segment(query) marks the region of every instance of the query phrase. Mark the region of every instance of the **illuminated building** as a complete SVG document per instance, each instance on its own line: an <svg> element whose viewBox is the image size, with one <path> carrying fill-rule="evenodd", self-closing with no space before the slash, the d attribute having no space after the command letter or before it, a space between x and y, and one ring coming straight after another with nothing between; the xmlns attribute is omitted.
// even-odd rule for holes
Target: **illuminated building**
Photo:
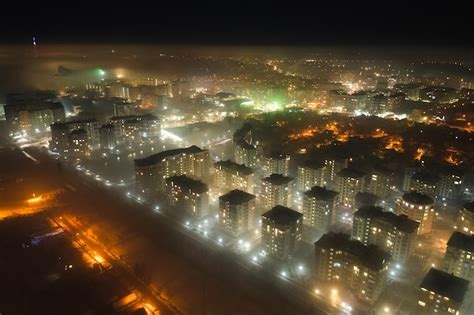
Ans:
<svg viewBox="0 0 474 315"><path fill-rule="evenodd" d="M474 234L474 202L470 202L465 204L464 204L460 211L459 211L455 228L460 231L467 234Z"/></svg>
<svg viewBox="0 0 474 315"><path fill-rule="evenodd" d="M325 232L329 230L330 226L335 223L335 209L337 202L337 192L318 186L314 186L303 194L303 206L304 224Z"/></svg>
<svg viewBox="0 0 474 315"><path fill-rule="evenodd" d="M405 94L408 100L417 101L420 99L420 92L422 88L423 87L421 83L410 83L406 84L397 84L394 86L394 90Z"/></svg>
<svg viewBox="0 0 474 315"><path fill-rule="evenodd" d="M183 210L194 217L199 218L208 215L209 209L209 205L208 186L202 182L183 175L173 176L166 179L166 186L169 200L172 205L177 208Z"/></svg>
<svg viewBox="0 0 474 315"><path fill-rule="evenodd" d="M290 156L286 154L276 153L272 153L263 157L263 177L267 177L273 174L281 174L285 176L289 176L289 168Z"/></svg>
<svg viewBox="0 0 474 315"><path fill-rule="evenodd" d="M185 175L197 178L204 179L208 177L210 162L209 152L196 146L165 151L143 158L134 160L135 168L135 172L136 188L139 193L152 194L156 192L165 191L165 179L175 175Z"/></svg>
<svg viewBox="0 0 474 315"><path fill-rule="evenodd" d="M118 142L118 138L117 133L116 126L110 123L102 126L99 129L100 148L110 150L114 149Z"/></svg>
<svg viewBox="0 0 474 315"><path fill-rule="evenodd" d="M423 88L420 92L420 97L422 101L427 102L434 102L442 104L451 103L458 101L457 90L453 88L442 86L430 86Z"/></svg>
<svg viewBox="0 0 474 315"><path fill-rule="evenodd" d="M86 131L88 140L88 143L91 148L96 148L99 144L99 124L96 119L85 119L83 120L76 120L70 121L66 123L71 131L79 129L82 129Z"/></svg>
<svg viewBox="0 0 474 315"><path fill-rule="evenodd" d="M392 260L399 262L405 262L410 256L413 250L419 224L418 222L410 219L405 215L397 215L391 212L383 211L382 207L366 206L358 209L353 215L352 238L361 242L367 245L371 244L376 245L391 255Z"/></svg>
<svg viewBox="0 0 474 315"><path fill-rule="evenodd" d="M238 189L245 191L249 193L254 193L254 171L252 168L248 167L243 164L238 164L229 160L224 161L220 161L214 164L214 168L215 172L214 175L216 186L221 189L229 190Z"/></svg>
<svg viewBox="0 0 474 315"><path fill-rule="evenodd" d="M401 106L405 100L406 95L404 93L398 92L399 93L395 93L388 96L387 103L387 111L389 111L393 112L398 110L402 107Z"/></svg>
<svg viewBox="0 0 474 315"><path fill-rule="evenodd" d="M417 172L411 177L410 184L410 190L419 192L428 196L433 199L436 199L438 187L438 183L440 182L440 178L438 176L427 173L421 172Z"/></svg>
<svg viewBox="0 0 474 315"><path fill-rule="evenodd" d="M406 193L399 199L397 201L396 214L402 214L407 215L410 219L414 220L420 223L418 230L418 235L422 234L429 233L431 230L434 217L433 199L428 196L412 191L413 192Z"/></svg>
<svg viewBox="0 0 474 315"><path fill-rule="evenodd" d="M252 145L245 141L236 141L238 142L234 142L234 160L239 164L244 164L249 167L256 167L257 165L258 160L257 155L257 151L256 147Z"/></svg>
<svg viewBox="0 0 474 315"><path fill-rule="evenodd" d="M339 202L342 205L346 207L355 207L355 197L358 192L362 192L364 187L364 174L361 172L350 168L346 168L341 170L338 174L337 187Z"/></svg>
<svg viewBox="0 0 474 315"><path fill-rule="evenodd" d="M370 114L374 114L375 115L380 114L386 111L387 105L387 98L385 95L381 94L377 94L377 95L372 96L366 107L366 109Z"/></svg>
<svg viewBox="0 0 474 315"><path fill-rule="evenodd" d="M25 94L8 94L6 97L6 104L4 107L5 117L9 130L13 132L25 131L26 132L42 132L48 130L49 126L56 122L60 122L65 120L65 112L62 104L58 102L55 96L50 93L43 93L39 92L33 95Z"/></svg>
<svg viewBox="0 0 474 315"><path fill-rule="evenodd" d="M50 126L51 130L51 138L49 147L51 151L56 152L62 154L67 154L69 149L69 134L70 130L66 123L55 123Z"/></svg>
<svg viewBox="0 0 474 315"><path fill-rule="evenodd" d="M329 186L332 186L336 181L337 183L337 174L342 170L348 166L348 162L349 162L347 158L326 158L324 161L325 168L324 169L324 179L325 183Z"/></svg>
<svg viewBox="0 0 474 315"><path fill-rule="evenodd" d="M312 160L308 160L297 166L296 187L298 191L306 191L310 190L313 186L324 186L324 176L325 166L323 162L316 161Z"/></svg>
<svg viewBox="0 0 474 315"><path fill-rule="evenodd" d="M235 132L233 136L234 150L234 159L236 163L240 164L244 164L249 167L256 167L258 162L257 152L257 148L252 144L252 126L249 124L244 124L240 129Z"/></svg>
<svg viewBox="0 0 474 315"><path fill-rule="evenodd" d="M385 198L390 192L392 184L392 173L387 169L380 167L375 167L371 172L366 178L367 182L367 186L366 191L382 198Z"/></svg>
<svg viewBox="0 0 474 315"><path fill-rule="evenodd" d="M263 209L270 209L277 205L290 206L292 198L292 190L293 179L289 177L284 176L280 174L273 174L268 177L262 179L262 183L260 197Z"/></svg>
<svg viewBox="0 0 474 315"><path fill-rule="evenodd" d="M425 314L458 315L466 293L469 283L470 282L466 280L437 269L431 268L420 284L418 294L418 304L420 313Z"/></svg>
<svg viewBox="0 0 474 315"><path fill-rule="evenodd" d="M138 113L137 103L135 102L129 102L128 100L124 99L115 99L113 103L114 112L114 116L116 117L131 116L137 115Z"/></svg>
<svg viewBox="0 0 474 315"><path fill-rule="evenodd" d="M255 206L256 196L241 190L233 190L219 197L219 225L227 232L235 236L238 236L254 228L256 219L256 210Z"/></svg>
<svg viewBox="0 0 474 315"><path fill-rule="evenodd" d="M331 90L329 93L329 107L343 107L346 111L351 112L364 109L368 100L368 96L366 92L360 91L353 94L349 94L342 90Z"/></svg>
<svg viewBox="0 0 474 315"><path fill-rule="evenodd" d="M465 279L469 281L474 281L474 235L470 234L469 235L455 231L451 236L447 244L447 249L444 258L444 270L451 274Z"/></svg>
<svg viewBox="0 0 474 315"><path fill-rule="evenodd" d="M77 157L89 155L90 153L88 141L88 135L85 129L75 129L69 133L69 138L70 136L69 153L72 155Z"/></svg>
<svg viewBox="0 0 474 315"><path fill-rule="evenodd" d="M350 240L349 235L330 232L323 235L319 240L314 243L315 253L315 260L314 271L317 278L324 281L335 281L345 285L352 289L355 295L362 300L372 303L376 301L386 285L389 261L390 255L375 245L367 245L355 240Z"/></svg>
<svg viewBox="0 0 474 315"><path fill-rule="evenodd" d="M161 130L161 126L160 119L154 115L148 114L142 115L135 115L129 116L113 117L110 119L111 123L115 125L117 129L120 140L125 142L136 143L137 141L150 139L151 140L156 140L160 136Z"/></svg>
<svg viewBox="0 0 474 315"><path fill-rule="evenodd" d="M283 206L278 205L262 215L262 224L261 228L262 234L262 244L268 254L280 259L286 259L292 256L298 248L298 245L302 238L303 214Z"/></svg>
<svg viewBox="0 0 474 315"><path fill-rule="evenodd" d="M461 195L462 191L462 187L464 178L464 172L458 169L454 168L447 169L442 169L440 175L441 179L438 185L438 196L442 198L448 199L457 198Z"/></svg>

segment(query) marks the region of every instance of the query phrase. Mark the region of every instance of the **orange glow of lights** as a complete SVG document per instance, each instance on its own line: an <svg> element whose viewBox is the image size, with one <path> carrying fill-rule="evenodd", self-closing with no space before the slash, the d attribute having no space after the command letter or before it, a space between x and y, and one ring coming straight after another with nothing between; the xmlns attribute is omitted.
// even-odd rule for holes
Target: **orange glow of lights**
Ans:
<svg viewBox="0 0 474 315"><path fill-rule="evenodd" d="M422 157L426 154L426 150L422 148L418 148L416 152L416 154L414 158L416 160L420 161Z"/></svg>
<svg viewBox="0 0 474 315"><path fill-rule="evenodd" d="M43 201L43 197L42 195L38 196L35 196L33 193L33 198L28 199L27 202L29 204L35 204L40 202Z"/></svg>

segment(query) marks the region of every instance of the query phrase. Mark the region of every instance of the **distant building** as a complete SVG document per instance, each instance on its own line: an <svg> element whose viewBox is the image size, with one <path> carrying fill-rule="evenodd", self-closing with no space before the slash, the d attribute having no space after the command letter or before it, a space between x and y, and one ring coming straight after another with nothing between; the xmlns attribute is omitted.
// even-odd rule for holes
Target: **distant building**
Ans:
<svg viewBox="0 0 474 315"><path fill-rule="evenodd" d="M194 217L199 218L208 215L209 211L209 205L208 186L202 182L183 175L173 176L166 179L166 185L169 198L171 204L176 207L183 210Z"/></svg>
<svg viewBox="0 0 474 315"><path fill-rule="evenodd" d="M99 129L100 148L103 149L112 150L116 147L118 143L118 139L117 132L115 125L109 123L102 126Z"/></svg>
<svg viewBox="0 0 474 315"><path fill-rule="evenodd" d="M95 148L99 145L99 124L96 119L83 119L81 120L74 120L66 122L66 123L70 130L71 131L79 129L82 129L86 131L89 145L91 150Z"/></svg>
<svg viewBox="0 0 474 315"><path fill-rule="evenodd" d="M260 198L262 202L262 207L265 209L270 209L276 205L289 206L291 205L292 195L292 190L293 179L289 177L278 174L273 174L268 177L262 179Z"/></svg>
<svg viewBox="0 0 474 315"><path fill-rule="evenodd" d="M6 97L6 104L4 107L6 123L11 132L18 132L22 131L27 132L43 132L49 129L50 125L56 122L60 122L65 120L65 112L63 106L52 93L39 93L34 94L8 94Z"/></svg>
<svg viewBox="0 0 474 315"><path fill-rule="evenodd" d="M335 213L337 201L337 192L318 186L314 186L303 194L303 212L304 224L325 232L329 230L330 226L335 223Z"/></svg>
<svg viewBox="0 0 474 315"><path fill-rule="evenodd" d="M397 215L391 212L384 211L381 207L368 206L359 208L353 215L352 238L358 240L366 245L373 244L378 246L385 251L389 253L394 261L405 262L410 256L413 250L419 225L418 222L410 219L405 215Z"/></svg>
<svg viewBox="0 0 474 315"><path fill-rule="evenodd" d="M418 192L426 195L433 199L436 199L438 187L440 180L438 176L423 172L417 172L411 177L410 184L410 190Z"/></svg>
<svg viewBox="0 0 474 315"><path fill-rule="evenodd" d="M123 116L115 117L111 117L110 122L116 126L118 132L119 140L124 142L135 143L142 140L156 140L160 136L161 132L161 123L159 118L153 115L149 114L142 115Z"/></svg>
<svg viewBox="0 0 474 315"><path fill-rule="evenodd" d="M227 232L235 236L238 236L249 231L256 226L256 210L255 206L256 202L256 196L241 190L233 190L219 197L219 225Z"/></svg>
<svg viewBox="0 0 474 315"><path fill-rule="evenodd" d="M263 177L267 177L273 174L280 174L285 176L289 176L289 170L290 156L286 154L278 153L274 153L263 156Z"/></svg>
<svg viewBox="0 0 474 315"><path fill-rule="evenodd" d="M324 166L325 164L324 173L324 186L328 185L329 186L336 186L336 190L337 188L337 174L343 169L348 167L348 162L350 161L346 158L340 157L331 157L324 159Z"/></svg>
<svg viewBox="0 0 474 315"><path fill-rule="evenodd" d="M268 254L280 259L286 259L292 256L298 248L298 245L302 238L303 215L300 213L286 207L278 205L262 215L262 244Z"/></svg>
<svg viewBox="0 0 474 315"><path fill-rule="evenodd" d="M253 169L242 164L238 164L229 160L224 161L219 161L214 164L214 177L217 188L228 190L238 189L243 190L249 193L254 193L255 189L255 177Z"/></svg>
<svg viewBox="0 0 474 315"><path fill-rule="evenodd" d="M464 204L460 211L459 211L455 228L460 231L467 234L474 234L474 202L470 202L465 204Z"/></svg>
<svg viewBox="0 0 474 315"><path fill-rule="evenodd" d="M209 152L196 146L165 151L143 158L134 160L135 168L135 172L136 188L139 193L152 194L156 192L165 192L165 179L175 175L185 175L196 178L207 178L210 165L210 159Z"/></svg>
<svg viewBox="0 0 474 315"><path fill-rule="evenodd" d="M324 281L335 281L340 282L351 288L356 296L361 299L370 303L374 303L378 298L385 287L387 282L387 275L390 255L375 245L371 245L367 246L358 241L349 239L349 235L341 234L330 232L322 236L319 240L314 243L315 251L315 262L314 271L317 278Z"/></svg>
<svg viewBox="0 0 474 315"><path fill-rule="evenodd" d="M313 186L325 186L324 174L325 168L325 163L313 160L307 160L297 166L296 189L301 192L310 190Z"/></svg>
<svg viewBox="0 0 474 315"><path fill-rule="evenodd" d="M339 201L340 204L346 207L355 208L355 197L358 192L362 192L364 187L364 173L350 168L345 168L340 171L337 175L338 176L337 187Z"/></svg>
<svg viewBox="0 0 474 315"><path fill-rule="evenodd" d="M379 167L374 167L366 179L366 184L367 186L366 191L382 198L386 198L390 191L392 184L392 177L393 175L391 171L385 168Z"/></svg>
<svg viewBox="0 0 474 315"><path fill-rule="evenodd" d="M464 179L464 173L462 170L454 168L449 168L445 169L441 169L440 176L441 179L438 184L438 196L445 199L452 199L460 197L462 193L462 187Z"/></svg>
<svg viewBox="0 0 474 315"><path fill-rule="evenodd" d="M447 248L444 259L444 270L451 274L465 279L469 281L474 281L474 235L469 235L454 231L447 243Z"/></svg>
<svg viewBox="0 0 474 315"><path fill-rule="evenodd" d="M388 97L382 94L378 94L371 97L370 100L367 105L366 110L371 114L375 115L380 114L386 111L388 99Z"/></svg>
<svg viewBox="0 0 474 315"><path fill-rule="evenodd" d="M423 280L419 287L418 304L420 307L420 314L440 314L445 315L458 314L464 299L469 283L470 282L466 280L437 269L431 268Z"/></svg>
<svg viewBox="0 0 474 315"><path fill-rule="evenodd" d="M405 193L401 198L397 200L397 205L396 210L397 214L402 214L406 215L411 219L419 222L418 234L422 234L429 233L431 230L434 217L433 199L428 196L421 194L417 192L411 192L409 193Z"/></svg>
<svg viewBox="0 0 474 315"><path fill-rule="evenodd" d="M258 160L257 155L257 151L256 147L243 140L240 140L236 142L234 140L234 160L239 164L243 164L249 167L256 167L257 165Z"/></svg>
<svg viewBox="0 0 474 315"><path fill-rule="evenodd" d="M137 103L128 101L127 99L115 99L113 103L114 112L114 116L116 117L131 116L138 115L139 113L137 105Z"/></svg>

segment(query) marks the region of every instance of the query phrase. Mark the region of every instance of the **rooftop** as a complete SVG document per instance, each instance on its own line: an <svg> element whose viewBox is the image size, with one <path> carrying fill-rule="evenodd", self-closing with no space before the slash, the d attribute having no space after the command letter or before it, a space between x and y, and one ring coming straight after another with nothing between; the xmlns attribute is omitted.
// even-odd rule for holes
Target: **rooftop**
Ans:
<svg viewBox="0 0 474 315"><path fill-rule="evenodd" d="M425 277L420 285L420 287L430 291L432 291L442 296L447 297L457 302L462 302L463 300L469 284L469 281L455 276L446 272L432 268L431 268Z"/></svg>
<svg viewBox="0 0 474 315"><path fill-rule="evenodd" d="M254 195L241 190L235 189L219 197L219 202L224 202L232 204L239 204L250 201L251 200L256 198L256 196Z"/></svg>
<svg viewBox="0 0 474 315"><path fill-rule="evenodd" d="M381 270L390 257L390 255L375 245L369 245L367 246L360 242L355 240L351 240L349 235L342 233L329 232L329 233L323 235L319 240L314 243L315 247L327 249L336 249L348 253L356 258L363 265L373 270Z"/></svg>
<svg viewBox="0 0 474 315"><path fill-rule="evenodd" d="M338 192L326 189L326 188L318 186L314 186L309 190L303 193L308 197L311 198L315 198L319 200L325 200L325 201L334 199L337 196Z"/></svg>
<svg viewBox="0 0 474 315"><path fill-rule="evenodd" d="M271 174L270 176L262 179L262 181L268 182L274 185L282 185L287 184L293 180L291 177L288 177L281 174Z"/></svg>
<svg viewBox="0 0 474 315"><path fill-rule="evenodd" d="M70 132L71 136L72 135L87 134L87 131L85 129L79 128L80 129L75 129Z"/></svg>
<svg viewBox="0 0 474 315"><path fill-rule="evenodd" d="M449 239L447 245L450 246L467 251L474 253L474 235L469 235L461 233L462 232L454 231Z"/></svg>
<svg viewBox="0 0 474 315"><path fill-rule="evenodd" d="M286 226L290 225L294 223L304 215L300 213L289 208L279 205L277 205L270 210L261 215L263 216L262 217L266 218L281 226Z"/></svg>
<svg viewBox="0 0 474 315"><path fill-rule="evenodd" d="M208 191L208 186L204 183L198 180L195 180L191 178L184 175L181 175L177 176L173 176L166 179L167 184L172 182L182 188L186 188L195 193L203 193Z"/></svg>
<svg viewBox="0 0 474 315"><path fill-rule="evenodd" d="M290 158L291 157L287 154L279 152L273 152L265 154L265 158L269 159L278 160L285 160Z"/></svg>
<svg viewBox="0 0 474 315"><path fill-rule="evenodd" d="M408 233L416 233L419 225L419 222L410 219L405 215L397 215L391 212L383 211L383 208L375 206L363 206L354 213L354 217L360 217L381 220L390 224L395 227L399 230Z"/></svg>
<svg viewBox="0 0 474 315"><path fill-rule="evenodd" d="M411 179L423 182L424 183L433 185L439 182L440 180L440 178L436 175L424 172L418 172L414 174L413 175Z"/></svg>
<svg viewBox="0 0 474 315"><path fill-rule="evenodd" d="M314 159L310 159L312 160L306 160L300 164L300 166L316 170L319 169L323 168L325 165L323 161Z"/></svg>
<svg viewBox="0 0 474 315"><path fill-rule="evenodd" d="M338 174L338 176L342 177L358 179L362 178L364 175L364 173L360 171L350 168L343 168Z"/></svg>
<svg viewBox="0 0 474 315"><path fill-rule="evenodd" d="M144 158L136 159L134 161L136 166L142 167L149 166L156 164L160 162L165 158L176 156L182 154L193 154L206 151L194 145L186 148L180 148L171 150L163 151L153 155Z"/></svg>
<svg viewBox="0 0 474 315"><path fill-rule="evenodd" d="M410 191L412 192L406 193L404 194L402 198L406 201L414 204L423 205L429 205L434 203L433 199L428 196L425 195L414 191Z"/></svg>
<svg viewBox="0 0 474 315"><path fill-rule="evenodd" d="M463 208L471 212L474 212L474 200L473 202L469 202L463 205Z"/></svg>
<svg viewBox="0 0 474 315"><path fill-rule="evenodd" d="M235 144L240 147L249 150L255 150L256 148L256 147L252 145L243 139L234 139Z"/></svg>
<svg viewBox="0 0 474 315"><path fill-rule="evenodd" d="M239 172L246 175L250 175L254 173L254 171L252 168L248 167L244 164L239 164L234 162L230 160L227 160L223 161L219 161L214 164L215 168L224 168Z"/></svg>

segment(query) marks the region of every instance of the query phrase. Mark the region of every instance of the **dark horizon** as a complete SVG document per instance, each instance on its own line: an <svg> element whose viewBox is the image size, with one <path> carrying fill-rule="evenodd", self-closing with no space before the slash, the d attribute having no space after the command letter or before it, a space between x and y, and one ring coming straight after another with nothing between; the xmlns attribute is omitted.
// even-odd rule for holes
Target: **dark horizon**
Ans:
<svg viewBox="0 0 474 315"><path fill-rule="evenodd" d="M9 31L0 34L0 42L4 44L30 43L33 36L37 37L40 42L66 44L79 43L102 44L110 43L178 45L182 44L219 45L231 46L236 45L280 45L299 46L318 45L399 46L472 47L473 43L470 33L474 25L467 12L459 9L454 13L451 8L439 13L437 9L420 7L400 8L390 8L380 11L373 8L341 9L323 6L318 13L310 16L300 16L276 14L244 16L220 14L203 16L175 15L167 15L165 9L161 14L153 12L122 11L111 8L109 12L103 8L89 12L83 9L45 8L40 11L26 12L22 15L1 16L0 26Z"/></svg>

